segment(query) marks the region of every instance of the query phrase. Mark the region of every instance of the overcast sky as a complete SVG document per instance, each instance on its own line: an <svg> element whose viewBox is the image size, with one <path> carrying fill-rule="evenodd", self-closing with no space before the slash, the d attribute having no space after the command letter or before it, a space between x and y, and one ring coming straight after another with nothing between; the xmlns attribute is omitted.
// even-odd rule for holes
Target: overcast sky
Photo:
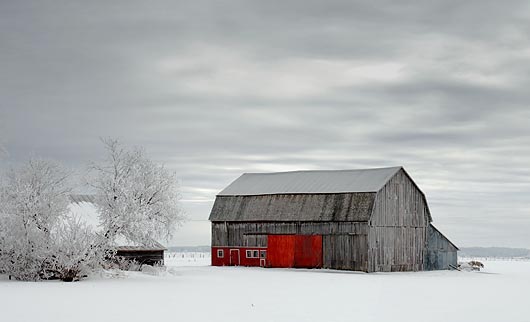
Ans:
<svg viewBox="0 0 530 322"><path fill-rule="evenodd" d="M2 159L4 169L19 164L33 154L59 160L72 169L82 170L89 161L101 159L103 151L99 137L117 137L127 144L143 146L151 156L178 172L189 222L178 233L172 245L209 244L209 226L206 221L215 195L243 172L261 172L306 169L348 169L403 165L427 196L435 224L459 246L509 246L530 248L530 36L530 1L517 1L284 1L41 1L0 1L0 139L9 154Z"/></svg>

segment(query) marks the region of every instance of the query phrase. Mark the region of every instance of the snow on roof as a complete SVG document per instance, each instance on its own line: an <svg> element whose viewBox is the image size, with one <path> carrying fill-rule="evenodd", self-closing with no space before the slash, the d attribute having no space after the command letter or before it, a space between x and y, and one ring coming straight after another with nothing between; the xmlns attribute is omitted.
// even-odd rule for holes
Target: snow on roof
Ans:
<svg viewBox="0 0 530 322"><path fill-rule="evenodd" d="M360 192L376 192L380 190L392 176L399 171L402 167L390 167L386 168L381 168L350 170L330 170L300 171L269 173L246 173L242 175L217 195L219 196L250 195L285 194L314 193L337 193Z"/></svg>

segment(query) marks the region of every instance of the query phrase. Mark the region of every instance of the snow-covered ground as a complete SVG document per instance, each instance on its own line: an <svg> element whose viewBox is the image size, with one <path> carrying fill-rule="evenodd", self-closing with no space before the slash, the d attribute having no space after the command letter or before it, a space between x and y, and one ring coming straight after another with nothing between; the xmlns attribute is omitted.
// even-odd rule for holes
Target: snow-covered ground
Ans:
<svg viewBox="0 0 530 322"><path fill-rule="evenodd" d="M130 272L120 278L94 277L77 283L51 282L25 282L9 281L6 276L0 276L0 321L12 322L23 321L51 321L56 322L87 321L93 322L108 321L276 321L390 321L394 322L435 321L495 321L530 322L530 306L528 300L530 293L530 261L488 261L484 270L480 272L443 271L408 273L380 273L370 274L327 270L273 269L234 267L210 267L208 254L195 253L167 258L168 270L160 276L137 272Z"/></svg>

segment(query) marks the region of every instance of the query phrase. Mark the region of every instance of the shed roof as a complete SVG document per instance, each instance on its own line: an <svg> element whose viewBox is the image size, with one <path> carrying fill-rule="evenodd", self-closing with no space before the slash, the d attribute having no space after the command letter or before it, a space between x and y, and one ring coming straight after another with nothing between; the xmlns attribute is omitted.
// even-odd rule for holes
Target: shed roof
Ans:
<svg viewBox="0 0 530 322"><path fill-rule="evenodd" d="M268 173L246 173L242 175L217 195L220 196L270 195L275 194L307 194L330 193L378 192L402 167L389 167L387 168L382 168L351 170L331 170L299 171Z"/></svg>

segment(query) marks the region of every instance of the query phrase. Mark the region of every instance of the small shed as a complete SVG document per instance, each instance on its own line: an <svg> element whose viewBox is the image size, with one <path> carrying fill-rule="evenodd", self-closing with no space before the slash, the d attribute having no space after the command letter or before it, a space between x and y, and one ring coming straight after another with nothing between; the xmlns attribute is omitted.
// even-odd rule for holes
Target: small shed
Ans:
<svg viewBox="0 0 530 322"><path fill-rule="evenodd" d="M217 195L209 219L212 225L212 266L233 265L279 267L328 268L370 272L385 271L412 271L456 268L457 247L452 243L431 224L432 219L425 195L402 167L351 170L300 171L269 173L249 173L243 174Z"/></svg>
<svg viewBox="0 0 530 322"><path fill-rule="evenodd" d="M165 247L158 243L152 245L134 246L118 246L116 252L116 256L124 259L134 261L141 265L151 265L151 266L164 264L164 253L166 249Z"/></svg>

